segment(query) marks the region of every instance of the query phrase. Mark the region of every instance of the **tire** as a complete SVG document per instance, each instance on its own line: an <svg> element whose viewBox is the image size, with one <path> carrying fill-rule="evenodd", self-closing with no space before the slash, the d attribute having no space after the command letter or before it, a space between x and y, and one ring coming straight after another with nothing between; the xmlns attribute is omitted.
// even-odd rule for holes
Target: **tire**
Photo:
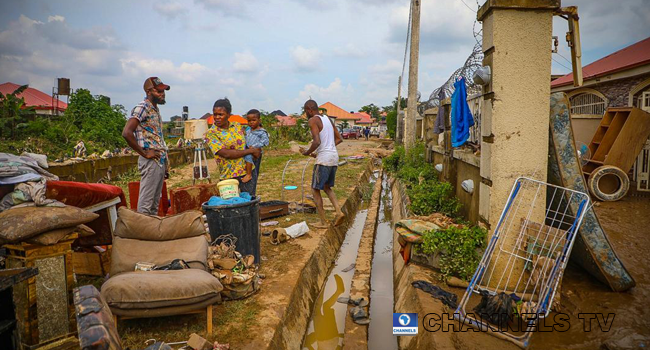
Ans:
<svg viewBox="0 0 650 350"><path fill-rule="evenodd" d="M589 190L595 198L601 201L618 201L626 195L629 189L630 183L629 179L626 173L619 168L611 165L604 165L595 169L589 176L587 184Z"/></svg>

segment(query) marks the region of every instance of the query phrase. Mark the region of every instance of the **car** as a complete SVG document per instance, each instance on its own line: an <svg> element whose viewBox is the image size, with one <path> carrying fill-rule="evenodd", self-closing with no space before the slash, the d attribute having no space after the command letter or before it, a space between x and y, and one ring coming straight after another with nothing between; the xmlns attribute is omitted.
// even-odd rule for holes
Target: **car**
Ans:
<svg viewBox="0 0 650 350"><path fill-rule="evenodd" d="M370 132L370 137L375 137L379 138L380 136L380 131L379 127L371 127Z"/></svg>
<svg viewBox="0 0 650 350"><path fill-rule="evenodd" d="M359 137L359 136L358 132L354 129L344 129L342 133L341 132L341 137L344 139L352 139L350 138L358 139Z"/></svg>

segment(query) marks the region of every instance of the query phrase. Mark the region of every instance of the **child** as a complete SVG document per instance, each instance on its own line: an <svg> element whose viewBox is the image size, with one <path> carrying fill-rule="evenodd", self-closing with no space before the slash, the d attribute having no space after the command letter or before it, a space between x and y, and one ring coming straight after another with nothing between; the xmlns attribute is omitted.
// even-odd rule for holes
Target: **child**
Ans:
<svg viewBox="0 0 650 350"><path fill-rule="evenodd" d="M269 136L267 131L262 126L260 113L257 109L252 109L247 114L248 127L246 129L246 145L250 148L262 148L269 145ZM246 183L253 180L251 197L255 195L257 182L262 156L261 154L259 158L255 159L250 155L246 155L244 159L246 163L246 175L242 178L242 182Z"/></svg>

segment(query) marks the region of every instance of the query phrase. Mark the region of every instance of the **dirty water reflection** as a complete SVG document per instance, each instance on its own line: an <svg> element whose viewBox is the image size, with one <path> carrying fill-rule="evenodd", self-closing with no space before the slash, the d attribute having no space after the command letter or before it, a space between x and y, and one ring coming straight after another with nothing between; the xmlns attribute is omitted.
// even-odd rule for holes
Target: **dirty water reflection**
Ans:
<svg viewBox="0 0 650 350"><path fill-rule="evenodd" d="M368 331L368 349L383 349L387 350L398 349L397 337L392 334L392 318L394 302L393 295L393 277L392 242L393 231L391 223L392 195L385 176L384 179L379 211L377 229L376 229L372 263L370 303L369 313L371 321Z"/></svg>
<svg viewBox="0 0 650 350"><path fill-rule="evenodd" d="M347 311L347 304L337 302L338 297L348 297L350 285L355 269L348 268L355 263L358 249L368 211L364 209L357 213L353 223L348 230L345 237L333 268L315 303L311 318L303 344L303 349L341 349L343 342L343 337L345 326L345 319Z"/></svg>

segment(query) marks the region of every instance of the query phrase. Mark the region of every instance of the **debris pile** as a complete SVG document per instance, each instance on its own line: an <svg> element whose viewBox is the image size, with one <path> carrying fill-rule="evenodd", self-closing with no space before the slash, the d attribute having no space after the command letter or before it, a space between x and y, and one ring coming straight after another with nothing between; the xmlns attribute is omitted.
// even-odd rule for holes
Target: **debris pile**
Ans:
<svg viewBox="0 0 650 350"><path fill-rule="evenodd" d="M209 248L209 253L207 261L209 270L215 277L219 278L224 288L221 293L222 297L226 300L233 300L247 297L260 289L261 283L258 267L254 262L254 255L243 255L236 251L236 244L237 238L230 234L220 236L216 239Z"/></svg>

